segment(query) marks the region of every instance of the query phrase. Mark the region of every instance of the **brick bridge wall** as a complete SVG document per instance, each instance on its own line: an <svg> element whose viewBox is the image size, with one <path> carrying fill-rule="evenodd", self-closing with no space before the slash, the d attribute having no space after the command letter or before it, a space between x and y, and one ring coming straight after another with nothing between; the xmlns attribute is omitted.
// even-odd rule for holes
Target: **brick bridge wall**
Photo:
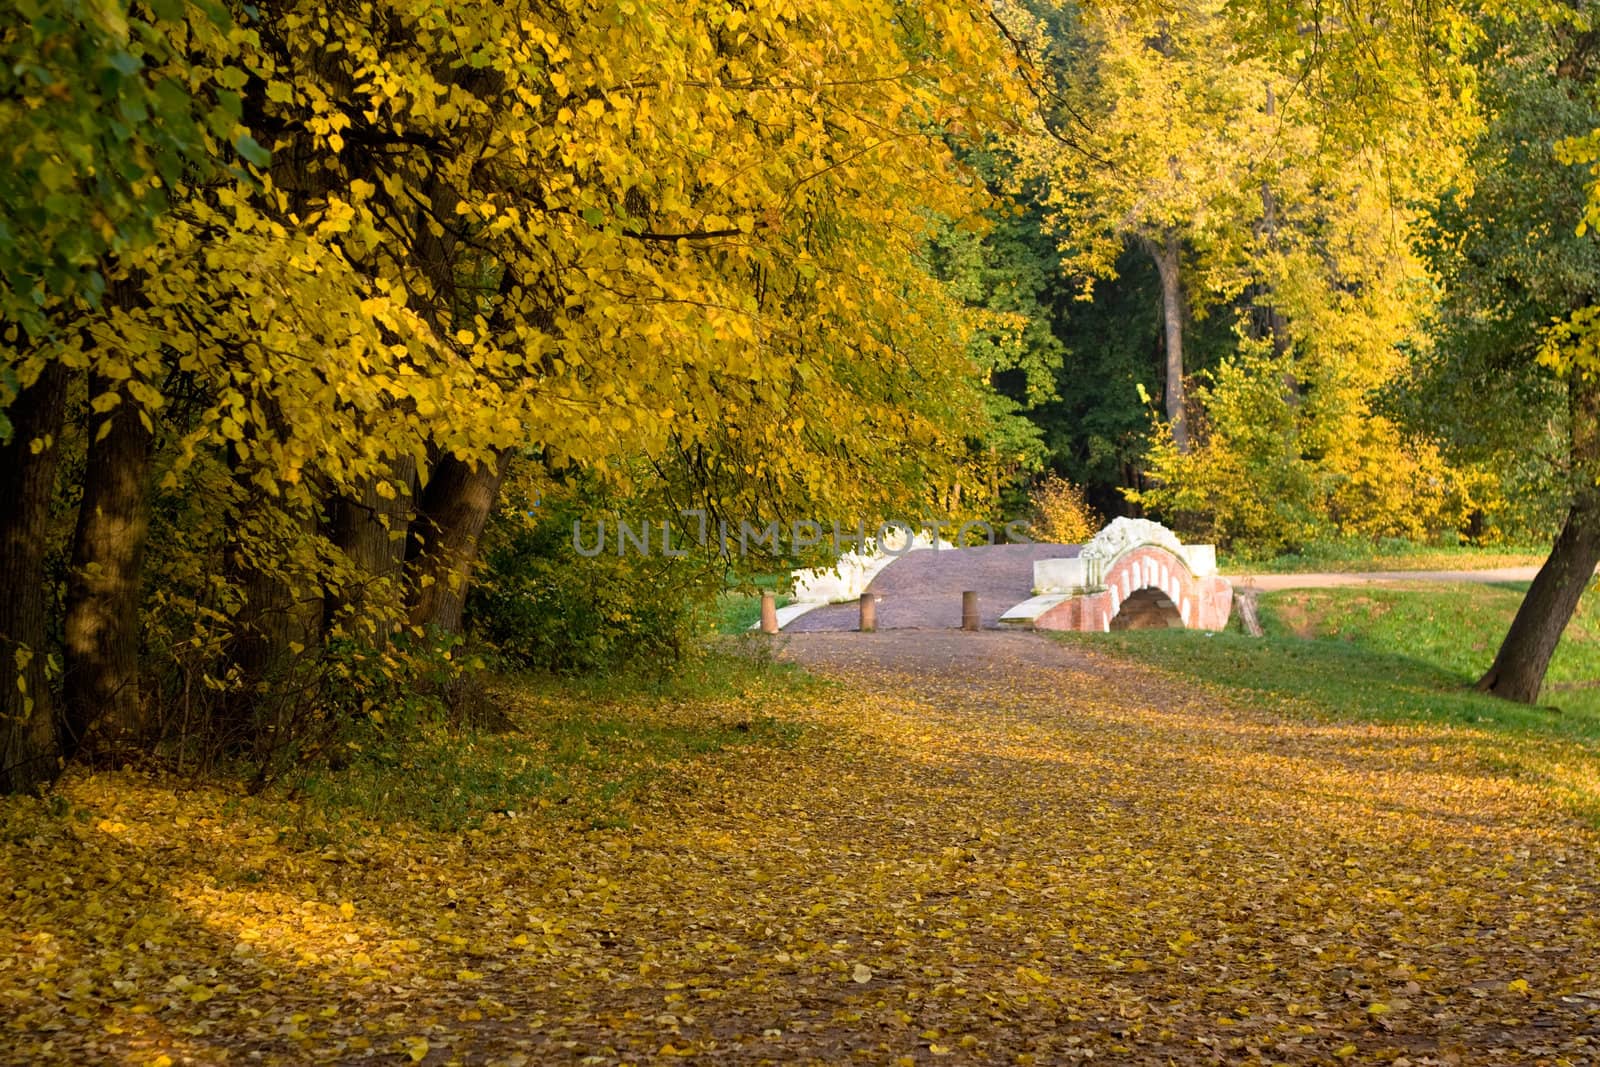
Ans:
<svg viewBox="0 0 1600 1067"><path fill-rule="evenodd" d="M1214 575L1196 579L1185 562L1164 548L1147 544L1123 554L1114 561L1104 577L1106 588L1100 592L1072 597L1034 619L1034 629L1051 630L1101 631L1167 626L1211 630L1223 630L1231 613L1232 587L1225 579Z"/></svg>

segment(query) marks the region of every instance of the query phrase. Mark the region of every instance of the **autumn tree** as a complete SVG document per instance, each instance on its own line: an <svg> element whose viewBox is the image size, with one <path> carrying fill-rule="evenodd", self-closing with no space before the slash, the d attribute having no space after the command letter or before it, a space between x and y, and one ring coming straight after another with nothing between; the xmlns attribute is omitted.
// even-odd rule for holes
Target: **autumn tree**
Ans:
<svg viewBox="0 0 1600 1067"><path fill-rule="evenodd" d="M1190 442L1183 345L1186 319L1195 311L1238 294L1244 283L1240 261L1261 204L1251 197L1275 125L1266 105L1277 78L1266 66L1245 55L1221 4L1201 4L1167 10L1123 5L1068 6L1047 12L1036 23L1050 66L1052 92L1045 103L1045 128L1025 143L1030 167L1049 181L1051 224L1060 237L1066 269L1083 279L1083 296L1091 296L1095 281L1115 278L1122 250L1130 244L1148 256L1159 276L1165 362L1164 404L1174 441L1184 450Z"/></svg>
<svg viewBox="0 0 1600 1067"><path fill-rule="evenodd" d="M1433 346L1421 362L1418 383L1406 394L1405 407L1414 422L1440 434L1453 450L1466 454L1545 458L1548 481L1566 511L1561 530L1479 688L1523 703L1537 700L1548 663L1600 559L1600 390L1580 323L1596 301L1600 243L1582 225L1586 203L1584 172L1557 147L1600 126L1600 101L1595 92L1596 35L1583 24L1529 22L1495 27L1476 52L1486 125L1470 150L1472 180L1450 191L1433 209L1423 245L1444 287Z"/></svg>
<svg viewBox="0 0 1600 1067"><path fill-rule="evenodd" d="M695 7L596 14L590 7L269 3L237 12L237 25L182 18L161 28L192 77L233 102L238 122L205 142L206 158L241 164L174 174L149 241L102 254L96 266L114 297L97 303L71 294L49 304L49 343L25 348L13 331L4 363L22 379L72 384L15 415L80 425L89 455L71 547L53 545L32 511L4 597L33 583L47 551L68 551L65 746L140 743L160 700L137 650L165 649L221 713L218 730L281 755L295 719L321 714L316 678L352 654L383 667L389 642L456 630L485 522L508 470L521 461L613 479L649 464L697 463L690 483L728 509L821 500L854 511L930 499L963 478L969 439L984 432L985 385L965 354L972 319L921 259L934 220L962 220L983 206L982 189L963 179L951 145L1011 121L1010 54L982 4L910 6L851 1L812 10Z"/></svg>
<svg viewBox="0 0 1600 1067"><path fill-rule="evenodd" d="M171 31L191 17L220 32L229 24L223 6L159 4L134 10L122 3L47 2L9 7L0 18L0 148L8 161L0 180L0 482L8 506L0 513L0 655L16 683L0 686L0 792L33 789L56 774L60 719L52 705L47 591L42 577L73 361L65 356L80 346L90 318L107 303L109 265L122 255L136 255L156 240L155 228L182 176L226 163L240 110L237 96L216 92L173 43Z"/></svg>

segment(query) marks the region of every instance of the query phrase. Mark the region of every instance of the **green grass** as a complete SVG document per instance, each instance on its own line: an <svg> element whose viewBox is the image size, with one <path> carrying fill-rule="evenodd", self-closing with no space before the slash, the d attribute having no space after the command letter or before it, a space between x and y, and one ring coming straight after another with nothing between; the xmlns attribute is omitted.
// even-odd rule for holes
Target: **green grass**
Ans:
<svg viewBox="0 0 1600 1067"><path fill-rule="evenodd" d="M394 738L374 729L335 768L311 767L285 786L335 822L343 818L411 823L428 830L455 831L477 829L504 817L571 817L595 826L629 825L634 803L654 789L673 788L675 772L689 762L727 750L758 746L789 746L799 737L799 727L771 714L813 684L798 668L772 661L765 653L728 641L669 676L642 672L576 679L536 676L505 677L492 682L487 698L500 721L497 729L460 730L429 724Z"/></svg>
<svg viewBox="0 0 1600 1067"><path fill-rule="evenodd" d="M1396 653L1442 670L1454 684L1471 685L1489 666L1526 591L1528 583L1497 583L1489 585L1419 583L1409 587L1286 591L1261 598L1263 623L1269 634L1337 641L1374 654ZM1550 665L1543 700L1581 718L1600 719L1600 687L1600 656L1600 608L1592 599L1580 605Z"/></svg>
<svg viewBox="0 0 1600 1067"><path fill-rule="evenodd" d="M730 589L719 596L716 604L715 621L717 634L732 635L748 632L760 619L760 599L763 592L774 592L789 580L790 575L786 572L781 574L760 575L748 580L748 584L754 588ZM783 607L792 602L792 597L780 593L776 598L777 607Z"/></svg>
<svg viewBox="0 0 1600 1067"><path fill-rule="evenodd" d="M1155 630L1092 635L1062 635L1068 641L1129 656L1198 684L1218 687L1228 700L1332 720L1442 724L1465 729L1486 740L1485 758L1517 773L1530 773L1549 781L1581 814L1600 822L1600 686L1600 600L1587 599L1567 631L1548 674L1543 706L1520 705L1473 692L1471 685L1491 661L1520 602L1524 585L1417 584L1403 587L1287 591L1260 596L1264 637L1254 639L1234 631L1210 635L1199 631Z"/></svg>
<svg viewBox="0 0 1600 1067"><path fill-rule="evenodd" d="M1202 680L1209 680L1247 694L1304 700L1335 714L1383 720L1433 720L1600 741L1600 688L1587 687L1600 679L1600 605L1588 600L1581 606L1553 660L1544 697L1561 708L1528 707L1473 693L1470 687L1492 659L1526 588L1521 584L1471 585L1418 583L1414 586L1286 591L1259 597L1265 637L1253 639L1233 631L1212 636L1196 631L1133 631L1078 638Z"/></svg>
<svg viewBox="0 0 1600 1067"><path fill-rule="evenodd" d="M1394 538L1347 540L1315 542L1296 552L1258 559L1247 554L1222 553L1220 562L1223 573L1297 573L1328 572L1344 573L1391 570L1463 570L1535 565L1542 564L1549 546L1495 546L1491 547L1430 545Z"/></svg>

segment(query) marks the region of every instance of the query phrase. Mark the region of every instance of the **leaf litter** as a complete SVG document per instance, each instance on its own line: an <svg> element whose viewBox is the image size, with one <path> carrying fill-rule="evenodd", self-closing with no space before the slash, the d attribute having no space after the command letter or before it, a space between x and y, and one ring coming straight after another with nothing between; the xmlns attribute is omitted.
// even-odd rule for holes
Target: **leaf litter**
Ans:
<svg viewBox="0 0 1600 1067"><path fill-rule="evenodd" d="M70 777L53 802L8 799L0 809L0 864L10 894L0 944L1 1061L23 1063L639 1063L643 1062L1580 1064L1600 1061L1600 896L1595 837L1545 785L1484 759L1476 746L1444 728L1325 723L1236 708L1146 669L1017 634L806 634L787 652L837 681L763 710L808 726L792 747L740 747L689 757L632 802L626 825L509 814L463 834L371 821L308 836L296 804L118 774ZM707 704L651 714L726 716L730 709Z"/></svg>

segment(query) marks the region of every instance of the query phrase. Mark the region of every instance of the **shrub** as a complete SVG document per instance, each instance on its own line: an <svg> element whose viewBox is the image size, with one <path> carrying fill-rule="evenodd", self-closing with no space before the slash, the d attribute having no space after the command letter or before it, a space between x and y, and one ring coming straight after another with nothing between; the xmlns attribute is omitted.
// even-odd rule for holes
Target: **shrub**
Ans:
<svg viewBox="0 0 1600 1067"><path fill-rule="evenodd" d="M1087 503L1083 489L1066 479L1051 473L1036 485L1030 495L1030 503L1034 516L1032 532L1035 539L1061 544L1083 544L1094 536L1103 525L1102 519Z"/></svg>
<svg viewBox="0 0 1600 1067"><path fill-rule="evenodd" d="M1435 445L1406 436L1391 419L1372 411L1367 394L1348 386L1297 379L1294 358L1245 343L1237 356L1226 360L1191 395L1195 440L1189 452L1179 452L1166 429L1157 427L1147 458L1150 487L1127 495L1187 538L1212 541L1239 554L1270 556L1327 540L1397 538L1420 542L1506 539L1508 529L1528 528L1532 511L1501 489L1501 478L1481 468L1451 465Z"/></svg>
<svg viewBox="0 0 1600 1067"><path fill-rule="evenodd" d="M1128 494L1131 501L1145 507L1187 539L1211 541L1225 547L1246 547L1269 554L1297 548L1315 536L1323 524L1319 514L1315 464L1304 455L1299 409L1285 400L1284 380L1289 367L1284 361L1257 353L1223 361L1208 384L1196 388L1189 399L1195 439L1190 451L1180 451L1164 426L1154 435L1147 458L1150 488Z"/></svg>
<svg viewBox="0 0 1600 1067"><path fill-rule="evenodd" d="M485 571L468 601L467 622L473 634L491 646L508 666L570 674L607 671L642 664L668 671L696 650L695 638L710 625L709 611L721 578L703 559L617 554L610 542L605 552L589 558L579 554L573 546L573 522L580 517L575 503L545 500L531 521L525 511L498 515L486 535Z"/></svg>

